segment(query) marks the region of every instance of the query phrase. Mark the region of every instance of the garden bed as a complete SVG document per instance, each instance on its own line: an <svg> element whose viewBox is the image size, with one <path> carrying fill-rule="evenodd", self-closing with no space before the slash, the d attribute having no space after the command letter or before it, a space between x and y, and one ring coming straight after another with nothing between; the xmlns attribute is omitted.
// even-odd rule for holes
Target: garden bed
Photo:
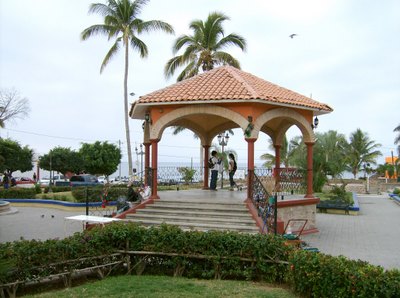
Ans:
<svg viewBox="0 0 400 298"><path fill-rule="evenodd" d="M316 207L318 212L321 213L339 214L354 215L358 215L359 209L360 211L357 195L354 193L352 193L352 198L353 202L352 204L341 201L335 200L330 199L322 200L318 203Z"/></svg>

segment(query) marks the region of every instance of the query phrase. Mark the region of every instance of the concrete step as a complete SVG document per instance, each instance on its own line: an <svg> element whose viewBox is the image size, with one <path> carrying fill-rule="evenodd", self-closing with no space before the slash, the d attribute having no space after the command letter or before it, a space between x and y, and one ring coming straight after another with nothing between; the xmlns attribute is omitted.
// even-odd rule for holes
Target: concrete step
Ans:
<svg viewBox="0 0 400 298"><path fill-rule="evenodd" d="M213 230L230 231L234 231L248 233L258 233L259 231L258 227L254 225L254 226L245 225L229 224L224 224L220 223L216 224L202 222L202 223L183 222L177 223L173 221L167 220L158 220L154 219L148 220L132 218L124 220L127 221L139 223L145 226L160 225L164 223L166 224L175 225L185 230L193 230L208 231Z"/></svg>
<svg viewBox="0 0 400 298"><path fill-rule="evenodd" d="M156 215L173 215L180 216L203 217L228 217L245 218L249 218L249 214L247 210L239 211L233 212L235 211L228 212L208 210L186 210L176 209L172 210L168 209L161 209L148 207L144 209L140 209L136 210L136 214L146 214L148 213ZM128 214L128 217L134 214Z"/></svg>
<svg viewBox="0 0 400 298"><path fill-rule="evenodd" d="M144 220L151 219L165 221L173 221L177 223L183 222L200 223L224 223L238 225L254 225L254 220L247 215L247 218L227 217L214 217L210 216L208 217L204 216L200 217L200 216L196 217L188 216L179 216L172 214L161 214L163 215L148 213L149 214L139 213L135 213L137 214L127 215L126 218L133 218L136 220Z"/></svg>
<svg viewBox="0 0 400 298"><path fill-rule="evenodd" d="M163 203L159 201L158 201L153 204L150 204L145 207L147 208L171 210L177 209L182 210L192 211L199 210L197 211L204 210L211 210L227 212L246 211L247 211L247 208L242 204L229 205L221 204L200 204L182 203L178 204L168 203Z"/></svg>
<svg viewBox="0 0 400 298"><path fill-rule="evenodd" d="M259 229L256 224L243 201L233 200L229 198L222 199L218 199L206 197L201 198L193 198L189 197L185 198L180 197L155 200L153 204L149 204L143 209L138 209L135 213L127 214L125 220L135 222L145 226L160 225L164 223L178 226L184 230L210 231L210 230L233 231L247 233L258 233Z"/></svg>

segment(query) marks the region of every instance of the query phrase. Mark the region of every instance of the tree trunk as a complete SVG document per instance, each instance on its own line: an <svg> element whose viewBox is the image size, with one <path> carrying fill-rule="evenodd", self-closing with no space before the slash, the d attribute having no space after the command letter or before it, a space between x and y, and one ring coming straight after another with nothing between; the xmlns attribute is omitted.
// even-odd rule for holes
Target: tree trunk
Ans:
<svg viewBox="0 0 400 298"><path fill-rule="evenodd" d="M131 147L130 136L128 108L128 92L127 88L128 88L127 84L128 80L128 67L129 61L128 56L129 44L127 38L124 39L125 51L125 64L124 85L124 116L125 120L126 140L127 144L128 166L128 172L129 170L128 176L130 176L133 174L132 169L132 160Z"/></svg>

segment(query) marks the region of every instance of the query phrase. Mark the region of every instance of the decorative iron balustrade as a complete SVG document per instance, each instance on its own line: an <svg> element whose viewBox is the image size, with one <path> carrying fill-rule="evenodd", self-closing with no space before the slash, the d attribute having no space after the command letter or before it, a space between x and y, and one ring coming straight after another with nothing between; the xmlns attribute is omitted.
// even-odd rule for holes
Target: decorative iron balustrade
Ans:
<svg viewBox="0 0 400 298"><path fill-rule="evenodd" d="M85 197L85 203L86 215L105 217L111 217L117 210L117 206L116 201L118 198L109 196L108 192L111 185L106 185L102 187L85 187L83 193ZM124 196L124 194L120 194L117 196Z"/></svg>
<svg viewBox="0 0 400 298"><path fill-rule="evenodd" d="M189 170L193 170L194 172L193 177L187 181L190 183L198 183L203 181L203 172L204 168L200 167L191 167L171 166L161 167L157 168L157 179L158 185L176 185L186 183L184 175L185 175L182 169L185 168Z"/></svg>
<svg viewBox="0 0 400 298"><path fill-rule="evenodd" d="M270 193L279 195L300 194L304 194L306 190L306 186L304 172L303 170L292 168L283 168L279 169L263 168L256 168L255 172L258 177Z"/></svg>
<svg viewBox="0 0 400 298"><path fill-rule="evenodd" d="M262 231L264 232L277 234L277 195L272 195L267 189L264 182L256 175L254 171L249 171L251 186L250 184L251 196L252 202L263 222L264 223ZM268 175L260 177L262 178L268 177ZM263 173L268 174L266 171Z"/></svg>
<svg viewBox="0 0 400 298"><path fill-rule="evenodd" d="M276 190L281 194L304 194L306 191L306 182L304 172L303 170L291 168L281 168L279 176L279 188Z"/></svg>

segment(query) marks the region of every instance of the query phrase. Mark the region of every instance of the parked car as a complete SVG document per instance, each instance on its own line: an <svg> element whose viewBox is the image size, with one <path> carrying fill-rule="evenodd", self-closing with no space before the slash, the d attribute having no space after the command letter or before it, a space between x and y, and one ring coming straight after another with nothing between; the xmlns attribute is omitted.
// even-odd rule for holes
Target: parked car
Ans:
<svg viewBox="0 0 400 298"><path fill-rule="evenodd" d="M50 178L46 177L41 178L39 181L38 180L40 186L43 187L48 187L50 183Z"/></svg>
<svg viewBox="0 0 400 298"><path fill-rule="evenodd" d="M70 185L71 187L82 186L94 186L101 185L96 176L88 174L84 174L80 175L75 175L70 178Z"/></svg>
<svg viewBox="0 0 400 298"><path fill-rule="evenodd" d="M53 183L55 183L57 181L68 181L68 180L64 175L60 174L57 174L53 176L52 179Z"/></svg>
<svg viewBox="0 0 400 298"><path fill-rule="evenodd" d="M33 179L26 177L15 177L15 182L17 187L22 187L27 188L34 187L36 183L35 182Z"/></svg>
<svg viewBox="0 0 400 298"><path fill-rule="evenodd" d="M125 177L121 177L121 179L118 177L116 177L110 180L111 185L112 184L119 184L117 185L124 184L128 184L129 182L129 178Z"/></svg>
<svg viewBox="0 0 400 298"><path fill-rule="evenodd" d="M57 174L52 177L52 185L57 186L69 186L69 179L63 175L61 174Z"/></svg>
<svg viewBox="0 0 400 298"><path fill-rule="evenodd" d="M158 185L169 186L173 185L177 185L178 183L178 181L174 179L158 179Z"/></svg>
<svg viewBox="0 0 400 298"><path fill-rule="evenodd" d="M105 184L107 180L106 181L106 176L98 176L97 178L99 182L100 183Z"/></svg>

